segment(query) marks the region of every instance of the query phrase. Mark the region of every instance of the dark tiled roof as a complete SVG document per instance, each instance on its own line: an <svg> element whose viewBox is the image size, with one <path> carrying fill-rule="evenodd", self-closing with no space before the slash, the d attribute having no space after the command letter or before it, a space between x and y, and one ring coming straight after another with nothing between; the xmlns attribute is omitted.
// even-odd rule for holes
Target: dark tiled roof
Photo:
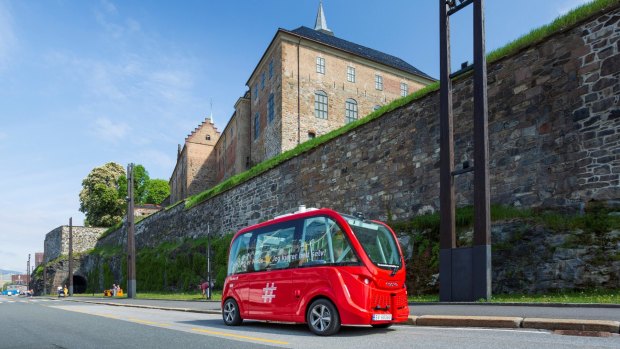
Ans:
<svg viewBox="0 0 620 349"><path fill-rule="evenodd" d="M356 55L376 62L429 79L436 80L433 78L401 59L397 57L369 48L341 39L337 37L320 32L304 26L290 31L280 28L282 31L311 40L319 42Z"/></svg>

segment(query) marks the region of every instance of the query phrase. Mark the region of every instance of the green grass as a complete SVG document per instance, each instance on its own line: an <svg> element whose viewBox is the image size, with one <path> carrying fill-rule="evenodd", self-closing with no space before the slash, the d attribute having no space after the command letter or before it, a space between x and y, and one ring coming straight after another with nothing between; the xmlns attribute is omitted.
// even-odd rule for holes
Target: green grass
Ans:
<svg viewBox="0 0 620 349"><path fill-rule="evenodd" d="M487 55L487 61L490 63L515 53L526 47L533 45L544 40L550 36L556 33L569 28L595 14L610 8L619 4L619 0L596 0L578 7L559 17L550 23L534 29L527 34L511 42Z"/></svg>
<svg viewBox="0 0 620 349"><path fill-rule="evenodd" d="M102 235L98 237L98 240L101 240L109 235L122 227L123 223L122 221L120 222L119 222L105 230Z"/></svg>
<svg viewBox="0 0 620 349"><path fill-rule="evenodd" d="M143 299L173 300L196 301L205 300L205 297L199 292L162 293L144 292L136 291L136 298ZM83 294L74 294L74 297L85 298L127 298L126 294L121 297L104 297L102 293L85 293ZM222 296L221 291L213 291L212 298L211 300L220 301Z"/></svg>
<svg viewBox="0 0 620 349"><path fill-rule="evenodd" d="M490 301L492 303L504 303L508 302L523 303L589 303L612 304L620 304L620 290L588 290L586 291L573 291L549 293L545 294L523 295L493 295Z"/></svg>
<svg viewBox="0 0 620 349"><path fill-rule="evenodd" d="M439 89L439 83L435 82L422 89L417 91L410 95L396 100L363 118L316 138L303 143L292 149L261 163L242 173L236 175L207 190L188 198L185 202L185 208L190 209L212 197L235 187L275 167L284 162L311 150L380 117L385 114L423 97ZM555 33L570 27L594 14L618 4L620 0L597 0L579 7L558 18L549 24L533 30L527 34L488 54L487 59L488 64L515 53L524 48L541 41Z"/></svg>
<svg viewBox="0 0 620 349"><path fill-rule="evenodd" d="M598 304L620 304L620 290L587 290L585 291L569 291L555 292L543 294L513 294L509 295L505 294L493 295L490 303L569 303L575 304L579 303ZM439 294L429 294L431 295L409 296L409 302L439 302ZM482 300L478 302L488 302Z"/></svg>

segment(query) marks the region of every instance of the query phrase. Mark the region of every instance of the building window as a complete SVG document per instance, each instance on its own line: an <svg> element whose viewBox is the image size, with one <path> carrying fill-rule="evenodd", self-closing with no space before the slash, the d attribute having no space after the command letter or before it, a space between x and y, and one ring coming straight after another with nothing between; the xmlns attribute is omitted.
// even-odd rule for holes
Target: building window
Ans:
<svg viewBox="0 0 620 349"><path fill-rule="evenodd" d="M274 95L273 93L269 95L268 104L268 122L271 124L274 118L275 112Z"/></svg>
<svg viewBox="0 0 620 349"><path fill-rule="evenodd" d="M265 86L265 81L266 75L265 77L265 73L264 71L261 75L261 90L263 90Z"/></svg>
<svg viewBox="0 0 620 349"><path fill-rule="evenodd" d="M273 60L271 60L269 64L269 78L271 79L273 76L274 67Z"/></svg>
<svg viewBox="0 0 620 349"><path fill-rule="evenodd" d="M254 86L254 99L256 100L258 97L258 84L257 82Z"/></svg>
<svg viewBox="0 0 620 349"><path fill-rule="evenodd" d="M351 82L355 82L355 68L353 67L348 66L347 69L347 81Z"/></svg>
<svg viewBox="0 0 620 349"><path fill-rule="evenodd" d="M357 103L355 100L351 99L347 99L346 101L345 108L345 123L349 123L354 121L357 120L358 116L358 108Z"/></svg>
<svg viewBox="0 0 620 349"><path fill-rule="evenodd" d="M308 134L308 139L312 139L316 138L316 136L315 132L309 131Z"/></svg>
<svg viewBox="0 0 620 349"><path fill-rule="evenodd" d="M260 114L257 112L256 111L254 118L254 140L258 139L258 138L260 134Z"/></svg>
<svg viewBox="0 0 620 349"><path fill-rule="evenodd" d="M211 140L211 136L210 135L206 135L206 140Z"/></svg>
<svg viewBox="0 0 620 349"><path fill-rule="evenodd" d="M318 118L323 119L327 119L328 117L328 98L326 93L322 91L317 91L315 94L315 116Z"/></svg>
<svg viewBox="0 0 620 349"><path fill-rule="evenodd" d="M318 73L325 74L325 59L321 57L317 57L316 62L316 72Z"/></svg>
<svg viewBox="0 0 620 349"><path fill-rule="evenodd" d="M383 90L383 80L382 76L378 75L375 75L375 88L378 90Z"/></svg>
<svg viewBox="0 0 620 349"><path fill-rule="evenodd" d="M408 84L404 83L402 83L400 84L401 96L403 96L403 97L408 95Z"/></svg>

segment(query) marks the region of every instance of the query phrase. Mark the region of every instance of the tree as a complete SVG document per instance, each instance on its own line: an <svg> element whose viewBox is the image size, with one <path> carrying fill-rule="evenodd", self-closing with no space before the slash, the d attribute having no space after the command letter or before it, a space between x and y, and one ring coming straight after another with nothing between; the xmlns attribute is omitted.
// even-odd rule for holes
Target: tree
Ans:
<svg viewBox="0 0 620 349"><path fill-rule="evenodd" d="M169 184L166 180L160 179L151 179L146 183L144 193L144 203L153 204L160 204L165 198L169 196L170 192Z"/></svg>
<svg viewBox="0 0 620 349"><path fill-rule="evenodd" d="M134 200L136 204L142 204L146 203L146 196L145 192L147 185L150 181L150 177L148 172L143 165L138 164L134 166ZM118 194L119 198L125 198L127 195L127 175L122 175L117 182Z"/></svg>
<svg viewBox="0 0 620 349"><path fill-rule="evenodd" d="M113 162L109 162L102 166L93 169L82 182L83 188L79 195L80 201L80 211L84 213L86 217L84 224L87 226L111 226L121 221L126 209L126 203L123 197L119 198L117 185L120 177L125 175L125 169L120 165Z"/></svg>

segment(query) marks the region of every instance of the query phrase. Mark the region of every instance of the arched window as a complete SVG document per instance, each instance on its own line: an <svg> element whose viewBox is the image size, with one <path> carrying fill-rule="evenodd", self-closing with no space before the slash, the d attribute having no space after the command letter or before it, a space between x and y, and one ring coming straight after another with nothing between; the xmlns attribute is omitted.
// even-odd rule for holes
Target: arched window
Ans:
<svg viewBox="0 0 620 349"><path fill-rule="evenodd" d="M328 98L326 93L322 91L319 91L315 92L315 116L318 118L323 119L327 119L328 117Z"/></svg>
<svg viewBox="0 0 620 349"><path fill-rule="evenodd" d="M356 120L357 120L358 116L358 109L357 102L353 99L347 99L345 105L345 123L347 124Z"/></svg>

